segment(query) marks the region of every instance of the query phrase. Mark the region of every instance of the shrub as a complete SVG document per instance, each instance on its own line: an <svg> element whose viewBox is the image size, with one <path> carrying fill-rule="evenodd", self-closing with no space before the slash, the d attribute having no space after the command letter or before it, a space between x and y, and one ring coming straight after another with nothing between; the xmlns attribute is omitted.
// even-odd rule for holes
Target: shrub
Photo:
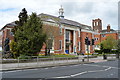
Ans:
<svg viewBox="0 0 120 80"><path fill-rule="evenodd" d="M94 50L96 54L97 53L101 54L102 53L101 50Z"/></svg>
<svg viewBox="0 0 120 80"><path fill-rule="evenodd" d="M84 55L88 55L88 53L84 53ZM92 53L89 53L89 55L92 55Z"/></svg>
<svg viewBox="0 0 120 80"><path fill-rule="evenodd" d="M10 50L13 55L14 58L17 58L19 55L17 51L17 44L13 39L10 44Z"/></svg>

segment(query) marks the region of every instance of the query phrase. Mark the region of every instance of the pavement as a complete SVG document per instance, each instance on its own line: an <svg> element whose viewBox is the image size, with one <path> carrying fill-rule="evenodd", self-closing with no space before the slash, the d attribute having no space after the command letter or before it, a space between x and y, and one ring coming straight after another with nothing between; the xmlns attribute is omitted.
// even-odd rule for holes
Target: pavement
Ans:
<svg viewBox="0 0 120 80"><path fill-rule="evenodd" d="M103 60L103 58L102 56L95 58L90 58L88 63L87 58L84 59L84 63L82 59L84 58L69 60L61 60L49 61L45 61L31 62L27 63L29 62L25 63L12 63L2 64L2 68L0 70L1 71L18 70L23 69L40 68L47 67L59 66L64 65L79 64L94 63L105 62L109 60L114 60L117 58L113 57L112 58L110 57L109 56L107 60Z"/></svg>

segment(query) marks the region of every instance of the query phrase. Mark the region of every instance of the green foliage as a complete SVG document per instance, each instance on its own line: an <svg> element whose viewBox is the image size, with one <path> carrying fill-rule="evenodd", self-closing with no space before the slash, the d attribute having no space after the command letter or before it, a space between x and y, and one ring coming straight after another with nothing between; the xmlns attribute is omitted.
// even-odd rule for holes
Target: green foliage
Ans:
<svg viewBox="0 0 120 80"><path fill-rule="evenodd" d="M107 53L111 52L112 49L116 49L117 41L115 39L114 40L112 36L109 36L105 39L107 40L102 41L100 45L101 45L101 51Z"/></svg>
<svg viewBox="0 0 120 80"><path fill-rule="evenodd" d="M19 55L17 51L17 44L13 39L10 44L10 50L13 55L14 58L17 58L18 54Z"/></svg>
<svg viewBox="0 0 120 80"><path fill-rule="evenodd" d="M21 12L19 14L18 19L19 17L19 21L18 24L17 22L18 26L22 26L26 21L27 23L27 19L28 17L27 12L25 8L23 8Z"/></svg>
<svg viewBox="0 0 120 80"><path fill-rule="evenodd" d="M46 36L47 35L43 34L42 26L42 22L40 18L36 16L38 15L36 13L32 13L29 17L26 23L22 24L24 25L20 27L22 28L18 28L15 33L15 37L14 35L16 42L17 46L17 50L18 54L23 54L29 56L37 55L38 51L39 53L41 48L42 48L43 44L44 40L45 42Z"/></svg>
<svg viewBox="0 0 120 80"><path fill-rule="evenodd" d="M20 12L18 17L19 19L19 21L15 21L16 26L14 26L14 29L13 27L12 31L15 35L15 31L17 31L17 29L23 29L20 27L24 25L22 24L25 24L27 21L28 17L27 12L25 8L23 8L21 12ZM15 41L16 41L16 40L15 39Z"/></svg>
<svg viewBox="0 0 120 80"><path fill-rule="evenodd" d="M116 43L115 39L114 39L110 36L109 36L106 38L107 39L102 42L103 46L103 49L115 49Z"/></svg>
<svg viewBox="0 0 120 80"><path fill-rule="evenodd" d="M117 42L117 47L116 45L117 49L117 53L120 53L120 38Z"/></svg>
<svg viewBox="0 0 120 80"><path fill-rule="evenodd" d="M101 54L101 50L94 50L95 52Z"/></svg>

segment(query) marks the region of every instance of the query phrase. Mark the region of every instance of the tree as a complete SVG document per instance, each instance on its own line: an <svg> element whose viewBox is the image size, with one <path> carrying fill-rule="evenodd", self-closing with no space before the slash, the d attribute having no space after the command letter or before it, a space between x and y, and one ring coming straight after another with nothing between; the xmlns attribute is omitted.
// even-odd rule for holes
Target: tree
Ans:
<svg viewBox="0 0 120 80"><path fill-rule="evenodd" d="M15 35L14 36L16 40L16 42L17 46L16 44L17 51L14 51L20 54L18 55L23 54L29 56L37 55L36 53L40 52L41 49L43 45L43 42L45 42L46 36L47 35L43 34L42 23L41 19L39 17L38 18L36 13L32 13L28 18L28 20L20 27L22 28L18 28L15 32Z"/></svg>
<svg viewBox="0 0 120 80"><path fill-rule="evenodd" d="M111 36L109 36L105 39L107 40L102 41L101 44L103 46L102 50L106 53L111 52L112 49L116 49L116 40Z"/></svg>
<svg viewBox="0 0 120 80"><path fill-rule="evenodd" d="M101 55L104 50L103 45L104 44L100 44L100 53Z"/></svg>
<svg viewBox="0 0 120 80"><path fill-rule="evenodd" d="M120 53L120 39L118 40L117 41L117 52Z"/></svg>
<svg viewBox="0 0 120 80"><path fill-rule="evenodd" d="M13 54L13 58L17 58L19 55L17 52L17 44L13 39L10 44L11 53Z"/></svg>
<svg viewBox="0 0 120 80"><path fill-rule="evenodd" d="M27 12L25 8L23 8L21 12L20 12L18 17L19 19L19 21L15 21L15 24L18 26L15 26L12 30L12 31L15 35L15 31L19 28L20 29L22 25L23 27L23 24L27 22L28 17Z"/></svg>
<svg viewBox="0 0 120 80"><path fill-rule="evenodd" d="M19 26L22 26L26 21L27 23L27 16L28 18L27 12L25 8L23 8L21 12L20 11L18 18L19 16L19 24L18 22Z"/></svg>
<svg viewBox="0 0 120 80"><path fill-rule="evenodd" d="M54 40L54 43L59 43L59 38L58 38L60 35L60 29L58 25L57 27L55 26L44 24L43 29L44 27L44 33L46 34L46 38L45 45L46 45L45 50L45 54L46 56L50 55L50 49L52 49L53 43ZM58 45L60 44L55 44ZM62 33L61 35L63 35Z"/></svg>

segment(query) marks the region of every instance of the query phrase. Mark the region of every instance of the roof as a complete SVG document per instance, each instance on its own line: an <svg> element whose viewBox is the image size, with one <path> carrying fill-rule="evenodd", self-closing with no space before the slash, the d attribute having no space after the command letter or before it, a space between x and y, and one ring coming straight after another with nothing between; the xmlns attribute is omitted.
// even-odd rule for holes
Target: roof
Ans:
<svg viewBox="0 0 120 80"><path fill-rule="evenodd" d="M12 27L16 26L15 22L12 22L7 24L0 30L2 30L6 27Z"/></svg>
<svg viewBox="0 0 120 80"><path fill-rule="evenodd" d="M100 32L107 32L107 29L105 29ZM116 30L110 29L110 31L114 31Z"/></svg>
<svg viewBox="0 0 120 80"><path fill-rule="evenodd" d="M107 29L105 29L100 32L103 33L107 32ZM110 32L117 32L113 29L110 29Z"/></svg>
<svg viewBox="0 0 120 80"><path fill-rule="evenodd" d="M83 24L80 23L76 21L65 19L64 18L62 19L58 17L52 15L46 14L41 13L41 14L38 15L38 17L40 17L42 21L52 22L53 23L64 24L73 26L78 27L81 29L92 30L91 26L90 26ZM2 30L6 27L12 27L16 26L15 21L10 23L9 23L4 26L1 30Z"/></svg>
<svg viewBox="0 0 120 80"><path fill-rule="evenodd" d="M80 23L76 21L65 19L64 18L62 19L58 17L55 16L42 13L38 15L39 18L40 16L41 20L49 22L53 22L58 23L65 24L78 27L82 29L87 29L92 30L91 26L85 25Z"/></svg>
<svg viewBox="0 0 120 80"><path fill-rule="evenodd" d="M120 30L114 30L119 33L120 33Z"/></svg>

